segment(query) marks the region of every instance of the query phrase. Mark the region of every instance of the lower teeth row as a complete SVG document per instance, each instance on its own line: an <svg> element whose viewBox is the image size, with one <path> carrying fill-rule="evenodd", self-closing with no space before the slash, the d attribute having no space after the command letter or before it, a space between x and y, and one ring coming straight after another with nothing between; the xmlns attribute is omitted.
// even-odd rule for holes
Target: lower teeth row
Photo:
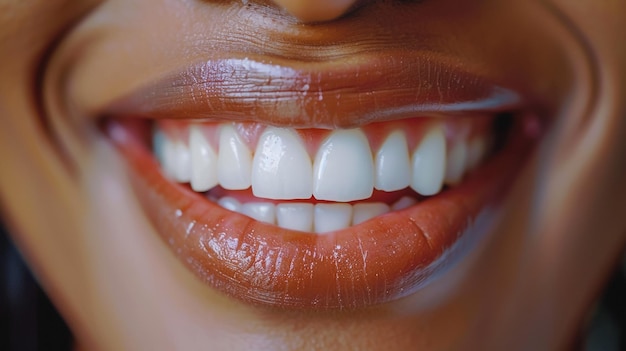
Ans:
<svg viewBox="0 0 626 351"><path fill-rule="evenodd" d="M154 138L155 153L166 175L181 183L190 183L192 190L205 192L220 187L226 191L251 189L254 196L260 200L243 203L228 195L214 200L224 208L286 229L322 233L340 230L394 210L399 210L417 203L416 198L404 197L392 205L380 202L362 202L352 205L347 203L370 198L374 189L390 193L412 187L417 197L435 195L441 190L444 184L453 185L459 182L467 172L477 166L488 152L488 135L458 135L447 141L444 123L430 123L411 153L405 135L415 131L399 129L390 133L377 151L372 151L364 131L359 128L332 131L321 145L315 157L309 156L298 133L292 128L265 127L255 148L251 150L238 134L233 124L225 123L215 127L216 133L206 133L199 124L186 126L181 141L156 128ZM262 199L283 200L302 199L302 202L284 202L276 204ZM335 202L314 204L306 201L312 199Z"/></svg>
<svg viewBox="0 0 626 351"><path fill-rule="evenodd" d="M308 232L325 233L343 229L361 223L388 212L401 210L418 203L415 199L405 196L390 206L380 202L365 202L352 205L347 203L320 203L316 204L306 203L296 203L288 202L275 204L270 202L249 202L243 204L233 197L223 197L216 201L220 206L231 211L240 213L262 222L273 224L286 229Z"/></svg>

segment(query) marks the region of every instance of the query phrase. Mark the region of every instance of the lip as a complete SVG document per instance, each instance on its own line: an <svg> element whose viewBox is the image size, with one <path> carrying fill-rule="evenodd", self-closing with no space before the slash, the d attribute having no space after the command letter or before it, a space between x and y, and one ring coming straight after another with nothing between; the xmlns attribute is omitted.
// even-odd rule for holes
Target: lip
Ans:
<svg viewBox="0 0 626 351"><path fill-rule="evenodd" d="M349 128L373 122L415 117L417 115L467 113L474 111L495 113L514 109L531 100L530 96L523 96L518 92L490 82L486 73L441 53L398 50L356 55L345 64L345 58L320 62L249 56L211 59L165 77L153 84L122 98L95 115L122 115L148 118L253 121L276 125L303 128Z"/></svg>
<svg viewBox="0 0 626 351"><path fill-rule="evenodd" d="M202 280L223 293L252 304L285 308L352 309L393 301L417 291L464 257L466 253L478 244L498 218L499 204L522 167L533 146L537 135L533 133L516 133L503 149L461 184L404 210L385 214L367 222L325 235L308 234L276 227L224 209L182 185L174 183L164 177L151 153L124 122L107 123L108 134L128 162L131 178L136 195L157 232L184 264ZM517 121L515 128L524 130L537 121L530 118Z"/></svg>
<svg viewBox="0 0 626 351"><path fill-rule="evenodd" d="M174 74L117 101L100 114L107 117L106 130L128 163L134 191L156 231L184 265L210 286L226 294L251 304L283 308L352 309L393 301L413 293L457 263L489 233L489 228L498 218L499 204L536 142L537 133L527 133L538 117L514 118L513 132L503 148L460 184L405 210L388 213L361 224L324 235L297 232L256 221L243 215L226 210L185 186L176 184L165 178L147 145L145 132L140 119L176 118L208 121L239 120L302 128L325 128L355 126L374 122L420 116L449 116L513 110L531 104L518 93L492 84L478 72L463 70L451 60L428 60L418 54L405 56L413 60L410 70L396 62L364 57L357 64L340 66L335 63L303 62L275 63L238 59L209 60ZM416 88L409 85L427 69L433 73ZM311 96L304 91L319 93Z"/></svg>

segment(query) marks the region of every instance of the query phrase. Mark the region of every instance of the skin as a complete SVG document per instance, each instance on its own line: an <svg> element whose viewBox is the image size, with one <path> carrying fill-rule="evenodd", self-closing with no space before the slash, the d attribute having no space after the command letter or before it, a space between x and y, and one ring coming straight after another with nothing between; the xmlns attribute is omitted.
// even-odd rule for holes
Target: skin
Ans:
<svg viewBox="0 0 626 351"><path fill-rule="evenodd" d="M130 189L122 158L94 125L93 108L134 89L162 73L206 56L213 48L236 50L241 43L227 38L221 27L245 35L254 29L267 40L289 33L294 38L322 39L350 29L350 18L376 13L382 18L395 14L386 4L348 1L283 0L244 7L240 2L106 1L102 3L53 0L0 0L0 164L0 206L3 218L27 260L76 335L78 346L89 350L154 349L421 349L438 350L481 349L549 350L570 348L593 302L622 253L626 240L626 187L624 183L626 146L626 46L620 44L626 15L626 3L558 0L548 3L489 1L480 2L428 1L407 4L405 8L422 21L423 42L457 49L472 61L494 65L494 76L523 77L553 110L554 125L508 197L504 217L493 236L442 279L406 299L360 311L312 313L252 308L206 287L174 257L148 223ZM502 25L497 18L506 18L508 33L502 33L527 54L511 53L492 29ZM277 52L307 53L302 42L285 42L272 47ZM481 43L450 39L462 32ZM345 55L355 48L348 43L333 50ZM428 20L428 13L441 15L442 21ZM496 17L488 9L503 10ZM89 13L79 27L71 27ZM366 25L357 23L354 28L365 30ZM455 30L454 23L468 24Z"/></svg>

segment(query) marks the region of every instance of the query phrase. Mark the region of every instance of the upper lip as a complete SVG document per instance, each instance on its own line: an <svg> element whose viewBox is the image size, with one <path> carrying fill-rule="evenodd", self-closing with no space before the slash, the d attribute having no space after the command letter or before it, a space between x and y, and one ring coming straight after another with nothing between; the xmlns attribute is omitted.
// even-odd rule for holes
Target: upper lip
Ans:
<svg viewBox="0 0 626 351"><path fill-rule="evenodd" d="M137 194L159 233L195 273L214 287L246 301L277 306L327 308L360 307L394 300L412 293L460 256L470 245L459 243L485 230L485 215L492 217L493 208L521 164L518 159L527 153L527 138L518 135L518 142L466 182L458 187L401 212L391 213L376 221L324 236L317 237L270 226L225 210L201 197L165 180L159 173L153 157L143 148L116 133L111 133L135 171ZM340 61L308 62L259 56L212 58L168 75L154 83L119 99L102 111L100 115L126 118L130 117L195 119L207 121L236 120L303 128L353 127L371 122L431 115L469 114L473 111L497 113L528 105L528 100L515 90L493 83L482 73L445 56L420 52L391 52L384 55L359 55L347 64ZM437 220L444 212L447 220Z"/></svg>
<svg viewBox="0 0 626 351"><path fill-rule="evenodd" d="M328 62L299 61L259 56L234 57L209 59L173 73L131 94L120 98L99 113L104 115L145 117L150 118L253 121L274 125L302 128L340 128L353 127L371 122L455 112L498 112L519 107L525 98L512 89L493 83L483 74L447 56L430 52L416 52L400 51L381 54L359 54L348 62L335 60Z"/></svg>
<svg viewBox="0 0 626 351"><path fill-rule="evenodd" d="M396 300L413 293L460 259L467 250L475 248L478 241L492 226L500 207L499 203L527 155L531 145L527 135L518 132L506 148L459 186L402 211L389 213L383 217L326 235L307 234L276 227L224 209L201 196L164 178L148 150L114 123L109 133L129 162L134 188L140 201L158 233L185 265L207 284L227 294L250 303L291 308L357 308Z"/></svg>

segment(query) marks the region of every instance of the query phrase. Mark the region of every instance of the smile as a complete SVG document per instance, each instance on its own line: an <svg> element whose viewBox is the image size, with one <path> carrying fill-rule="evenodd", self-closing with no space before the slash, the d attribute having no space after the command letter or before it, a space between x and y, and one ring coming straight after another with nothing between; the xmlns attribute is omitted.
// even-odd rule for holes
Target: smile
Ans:
<svg viewBox="0 0 626 351"><path fill-rule="evenodd" d="M492 120L486 117L477 117L475 122L459 118L448 123L425 118L405 121L373 124L360 128L333 130L279 128L255 123L213 123L208 125L167 121L157 126L154 135L154 151L165 173L172 179L181 183L189 183L192 190L201 193L226 209L244 214L256 220L284 228L308 232L327 233L361 223L380 215L412 206L421 198L438 194L444 184L452 186L460 182L465 174L474 169L488 153L491 134L487 128Z"/></svg>
<svg viewBox="0 0 626 351"><path fill-rule="evenodd" d="M397 69L393 63L368 62L349 68L308 67L295 69L287 64L269 64L247 59L215 60L176 74L117 103L107 111L107 132L127 160L138 199L165 243L201 280L228 295L253 304L278 307L329 309L357 308L393 301L416 291L462 260L487 234L498 218L498 204L502 201L537 140L544 122L525 106L522 97L442 61L428 62L435 81L424 81L421 63L417 62L410 71ZM393 72L400 72L400 80L389 79ZM441 83L447 81L449 89L442 93Z"/></svg>

